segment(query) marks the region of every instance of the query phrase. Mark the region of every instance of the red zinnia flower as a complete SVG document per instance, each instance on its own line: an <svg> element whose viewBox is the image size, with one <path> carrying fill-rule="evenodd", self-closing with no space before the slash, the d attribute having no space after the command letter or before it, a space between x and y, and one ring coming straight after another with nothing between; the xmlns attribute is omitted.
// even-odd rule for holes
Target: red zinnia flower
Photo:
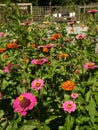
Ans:
<svg viewBox="0 0 98 130"><path fill-rule="evenodd" d="M20 46L15 43L9 43L8 45L7 43L7 48L11 49L15 49L19 47Z"/></svg>

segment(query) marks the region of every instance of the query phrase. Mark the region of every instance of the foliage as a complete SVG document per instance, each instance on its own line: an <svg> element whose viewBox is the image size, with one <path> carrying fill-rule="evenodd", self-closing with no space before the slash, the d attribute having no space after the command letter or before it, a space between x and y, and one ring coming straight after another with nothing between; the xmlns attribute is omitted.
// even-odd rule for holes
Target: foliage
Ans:
<svg viewBox="0 0 98 130"><path fill-rule="evenodd" d="M91 3L95 3L98 2L98 0L6 0L4 1L0 0L0 3L13 2L14 3L18 2L16 3L28 3L28 2L33 4L34 5L45 6L49 6L49 2L52 2L52 6L55 5L70 5L70 2L72 4L73 3L77 5L82 5Z"/></svg>

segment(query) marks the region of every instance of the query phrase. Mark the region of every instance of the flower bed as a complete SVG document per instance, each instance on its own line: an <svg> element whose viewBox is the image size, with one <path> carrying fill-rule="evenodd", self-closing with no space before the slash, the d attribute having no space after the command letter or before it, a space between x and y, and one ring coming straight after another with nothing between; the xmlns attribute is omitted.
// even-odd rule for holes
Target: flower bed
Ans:
<svg viewBox="0 0 98 130"><path fill-rule="evenodd" d="M50 23L40 24L24 24L16 19L14 23L10 23L5 26L1 26L0 41L0 61L1 59L0 69L0 129L12 130L89 130L98 130L98 111L97 113L98 105L98 56L95 52L95 48L97 41L96 37L98 32L90 29L88 24L88 31L80 34L76 34L72 30L68 35L65 27L68 25L62 24L54 24Z"/></svg>

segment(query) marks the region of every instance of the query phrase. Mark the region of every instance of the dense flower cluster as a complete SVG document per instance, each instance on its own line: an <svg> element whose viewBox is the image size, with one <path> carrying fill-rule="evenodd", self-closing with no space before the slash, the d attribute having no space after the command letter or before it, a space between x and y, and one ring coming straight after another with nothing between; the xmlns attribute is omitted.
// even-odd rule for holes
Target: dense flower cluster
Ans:
<svg viewBox="0 0 98 130"><path fill-rule="evenodd" d="M25 20L23 19L19 20L20 16L21 16L19 12L19 17L12 17L15 18L15 22L12 23L8 22L9 28L5 29L7 26L1 27L0 38L0 89L0 130L7 129L5 130L14 129L25 130L30 129L35 130L39 129L48 130L85 130L85 129L89 130L98 129L98 111L97 113L98 105L98 68L98 54L94 52L96 48L98 31L96 31L97 27L95 21L95 19L87 22L89 24L83 23L76 23L72 21L61 23L54 23L50 21L44 22L41 24L37 23L31 24L31 21ZM78 24L82 31L80 32L76 32L75 28ZM94 14L98 10L92 10L88 11ZM86 25L88 25L88 30L84 31ZM69 28L69 32L67 31L66 26ZM94 24L91 27L91 21Z"/></svg>

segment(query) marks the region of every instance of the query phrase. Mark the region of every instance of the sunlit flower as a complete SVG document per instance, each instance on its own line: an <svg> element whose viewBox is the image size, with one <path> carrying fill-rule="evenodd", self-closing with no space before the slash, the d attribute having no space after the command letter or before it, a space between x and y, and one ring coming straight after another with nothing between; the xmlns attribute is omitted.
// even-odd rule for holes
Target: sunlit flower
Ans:
<svg viewBox="0 0 98 130"><path fill-rule="evenodd" d="M67 80L67 81L62 83L62 89L65 90L69 91L74 89L75 83L73 81Z"/></svg>
<svg viewBox="0 0 98 130"><path fill-rule="evenodd" d="M84 24L79 25L82 27L80 28L83 28L87 25Z"/></svg>
<svg viewBox="0 0 98 130"><path fill-rule="evenodd" d="M71 96L71 98L75 99L78 98L78 93L72 93Z"/></svg>
<svg viewBox="0 0 98 130"><path fill-rule="evenodd" d="M34 107L37 101L36 97L33 95L31 94L33 93L28 92L26 93L24 93L22 94L13 101L13 104L14 112L19 112L22 116L26 116L28 110L32 110Z"/></svg>
<svg viewBox="0 0 98 130"><path fill-rule="evenodd" d="M74 112L76 109L76 105L73 101L67 100L69 101L65 101L62 105L63 110L69 113Z"/></svg>
<svg viewBox="0 0 98 130"><path fill-rule="evenodd" d="M40 90L44 85L44 80L39 78L34 80L31 82L31 88L35 90Z"/></svg>
<svg viewBox="0 0 98 130"><path fill-rule="evenodd" d="M50 24L50 22L48 21L43 21L43 24Z"/></svg>
<svg viewBox="0 0 98 130"><path fill-rule="evenodd" d="M0 48L0 53L2 53L6 51L6 48Z"/></svg>
<svg viewBox="0 0 98 130"><path fill-rule="evenodd" d="M87 62L89 63L84 64L84 68L89 69L94 69L98 67L94 62Z"/></svg>
<svg viewBox="0 0 98 130"><path fill-rule="evenodd" d="M35 59L31 61L31 64L41 65L49 61L45 58L40 58L42 59Z"/></svg>
<svg viewBox="0 0 98 130"><path fill-rule="evenodd" d="M69 55L65 53L66 54L59 54L58 57L61 58L65 58L69 56Z"/></svg>
<svg viewBox="0 0 98 130"><path fill-rule="evenodd" d="M71 27L70 32L74 32L74 29L72 28Z"/></svg>
<svg viewBox="0 0 98 130"><path fill-rule="evenodd" d="M60 26L56 26L55 28L57 31L61 29L61 27Z"/></svg>
<svg viewBox="0 0 98 130"><path fill-rule="evenodd" d="M15 49L19 47L20 46L15 43L9 43L8 45L7 43L7 48L11 49Z"/></svg>
<svg viewBox="0 0 98 130"><path fill-rule="evenodd" d="M85 38L86 37L85 34L78 34L77 36L76 34L76 39L79 40L81 40Z"/></svg>
<svg viewBox="0 0 98 130"><path fill-rule="evenodd" d="M11 64L10 62L6 67L5 65L4 71L3 69L4 73L8 73L12 71L11 70L13 66L12 62Z"/></svg>

